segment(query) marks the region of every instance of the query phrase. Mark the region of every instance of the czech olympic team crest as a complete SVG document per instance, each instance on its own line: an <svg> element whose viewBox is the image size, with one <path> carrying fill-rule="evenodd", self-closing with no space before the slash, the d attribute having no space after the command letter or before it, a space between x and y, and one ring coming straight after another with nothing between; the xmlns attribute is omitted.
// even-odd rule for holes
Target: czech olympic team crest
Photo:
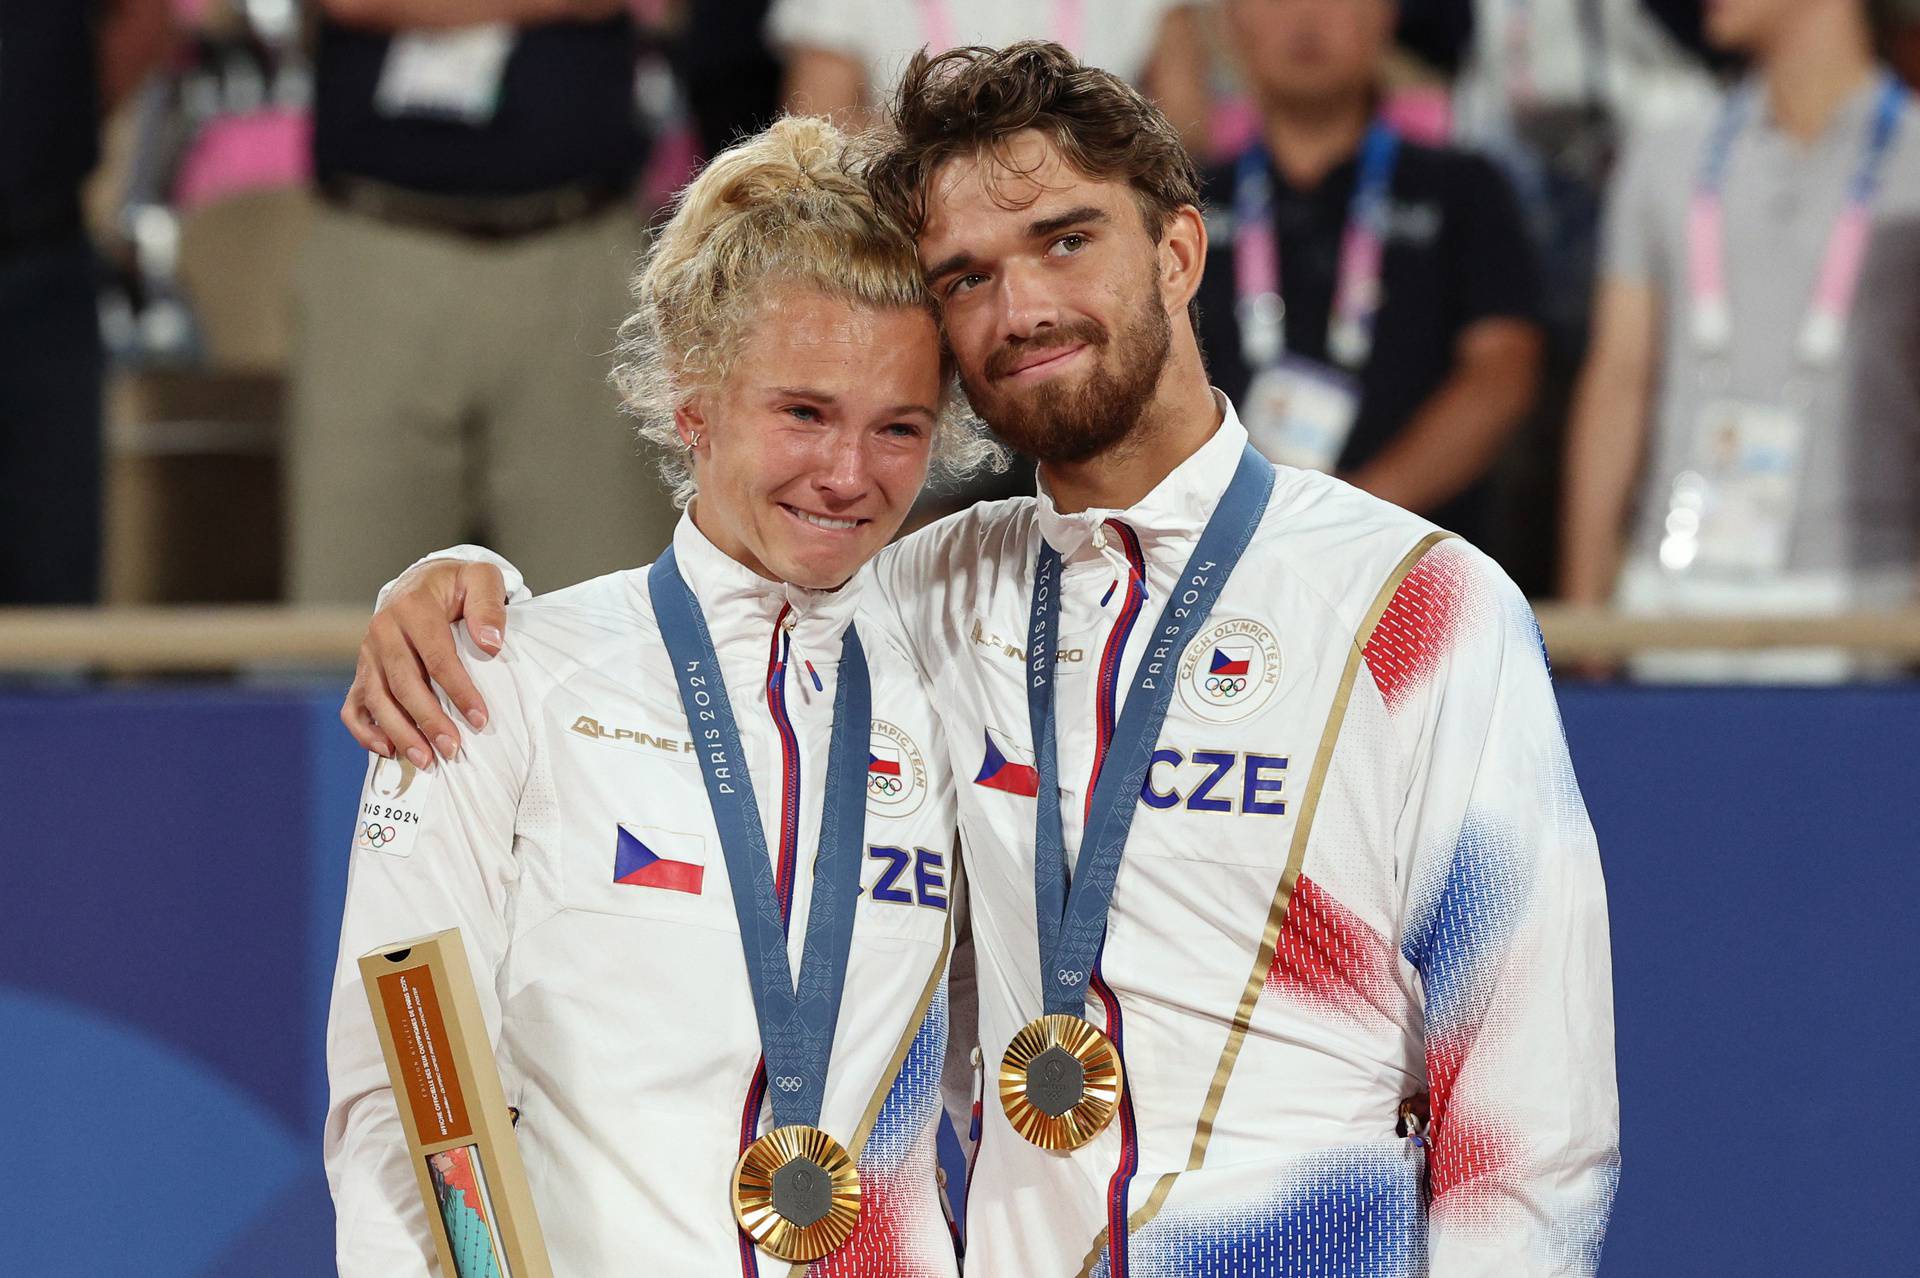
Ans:
<svg viewBox="0 0 1920 1278"><path fill-rule="evenodd" d="M1280 658L1276 636L1260 622L1237 618L1219 623L1196 637L1186 648L1179 672L1179 685L1183 701L1194 714L1212 723L1228 723L1243 719L1268 703L1279 684Z"/></svg>
<svg viewBox="0 0 1920 1278"><path fill-rule="evenodd" d="M876 718L872 721L867 778L868 807L876 816L903 817L915 812L924 799L928 788L925 761L917 747L900 728Z"/></svg>

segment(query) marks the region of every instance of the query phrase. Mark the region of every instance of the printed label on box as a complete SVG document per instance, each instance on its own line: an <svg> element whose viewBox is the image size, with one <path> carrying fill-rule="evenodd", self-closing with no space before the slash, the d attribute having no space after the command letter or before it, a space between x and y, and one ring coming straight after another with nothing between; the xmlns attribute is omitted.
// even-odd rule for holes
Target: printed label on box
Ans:
<svg viewBox="0 0 1920 1278"><path fill-rule="evenodd" d="M431 972L424 966L383 975L378 980L380 996L406 1085L404 1089L423 1145L472 1136L472 1128Z"/></svg>

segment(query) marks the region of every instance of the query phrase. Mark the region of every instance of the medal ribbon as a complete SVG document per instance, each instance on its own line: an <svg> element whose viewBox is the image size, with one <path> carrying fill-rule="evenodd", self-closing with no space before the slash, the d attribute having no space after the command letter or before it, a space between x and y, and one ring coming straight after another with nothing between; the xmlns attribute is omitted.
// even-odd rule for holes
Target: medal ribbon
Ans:
<svg viewBox="0 0 1920 1278"><path fill-rule="evenodd" d="M1328 333L1328 352L1349 370L1359 370L1371 355L1374 325L1379 310L1388 200L1400 144L1398 134L1384 121L1375 121L1368 130L1342 236L1338 281ZM1263 142L1256 142L1242 153L1236 169L1234 236L1237 316L1243 356L1255 372L1280 363L1285 351L1279 239L1274 226L1274 177L1271 159Z"/></svg>
<svg viewBox="0 0 1920 1278"><path fill-rule="evenodd" d="M871 717L871 692L866 658L856 630L850 623L843 637L812 893L797 987L793 979L772 864L742 742L709 631L695 595L681 575L669 548L649 571L650 596L674 672L726 862L768 1074L775 1126L817 1126L848 964L864 837L866 756Z"/></svg>
<svg viewBox="0 0 1920 1278"><path fill-rule="evenodd" d="M1034 878L1044 1011L1083 1017L1091 972L1104 938L1113 890L1145 776L1172 697L1181 652L1206 619L1264 513L1274 481L1274 466L1250 446L1244 449L1233 478L1189 558L1150 637L1125 700L1092 795L1081 849L1069 891L1058 779L1054 670L1059 614L1061 555L1042 540L1035 579L1027 653L1028 697L1038 776Z"/></svg>
<svg viewBox="0 0 1920 1278"><path fill-rule="evenodd" d="M1849 185L1847 202L1829 232L1812 300L1798 339L1801 360L1817 368L1829 364L1839 353L1870 236L1871 210L1884 162L1897 132L1907 92L1893 75L1885 74L1859 162ZM1731 95L1713 131L1689 208L1687 232L1691 322L1695 343L1710 353L1725 353L1731 342L1732 319L1725 272L1724 189L1733 146L1755 107L1758 89L1749 88Z"/></svg>

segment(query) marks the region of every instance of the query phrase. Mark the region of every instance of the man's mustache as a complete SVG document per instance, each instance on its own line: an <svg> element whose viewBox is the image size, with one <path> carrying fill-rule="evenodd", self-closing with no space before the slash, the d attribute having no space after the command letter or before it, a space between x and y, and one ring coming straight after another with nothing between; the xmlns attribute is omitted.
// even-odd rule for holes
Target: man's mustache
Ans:
<svg viewBox="0 0 1920 1278"><path fill-rule="evenodd" d="M1084 344L1095 348L1104 347L1109 339L1104 327L1090 319L1058 327L1048 327L1030 338L1013 340L994 351L986 363L985 372L989 379L998 380L1010 374L1021 361L1029 359L1034 351Z"/></svg>

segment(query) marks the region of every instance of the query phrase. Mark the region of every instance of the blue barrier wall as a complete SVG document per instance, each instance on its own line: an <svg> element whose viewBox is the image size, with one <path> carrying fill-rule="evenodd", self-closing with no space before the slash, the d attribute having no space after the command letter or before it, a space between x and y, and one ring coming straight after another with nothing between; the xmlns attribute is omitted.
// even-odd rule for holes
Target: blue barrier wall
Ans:
<svg viewBox="0 0 1920 1278"><path fill-rule="evenodd" d="M322 1034L355 794L364 764L335 719L335 692L213 690L17 695L0 698L0 1075L0 1274L163 1278L300 1278L331 1273L331 1211L318 1154L324 1095ZM1919 881L1920 688L1820 691L1569 690L1563 698L1576 764L1603 843L1612 906L1626 1169L1602 1272L1613 1278L1908 1273L1920 1183L1920 1045L1911 1024L1920 968L1913 936Z"/></svg>

